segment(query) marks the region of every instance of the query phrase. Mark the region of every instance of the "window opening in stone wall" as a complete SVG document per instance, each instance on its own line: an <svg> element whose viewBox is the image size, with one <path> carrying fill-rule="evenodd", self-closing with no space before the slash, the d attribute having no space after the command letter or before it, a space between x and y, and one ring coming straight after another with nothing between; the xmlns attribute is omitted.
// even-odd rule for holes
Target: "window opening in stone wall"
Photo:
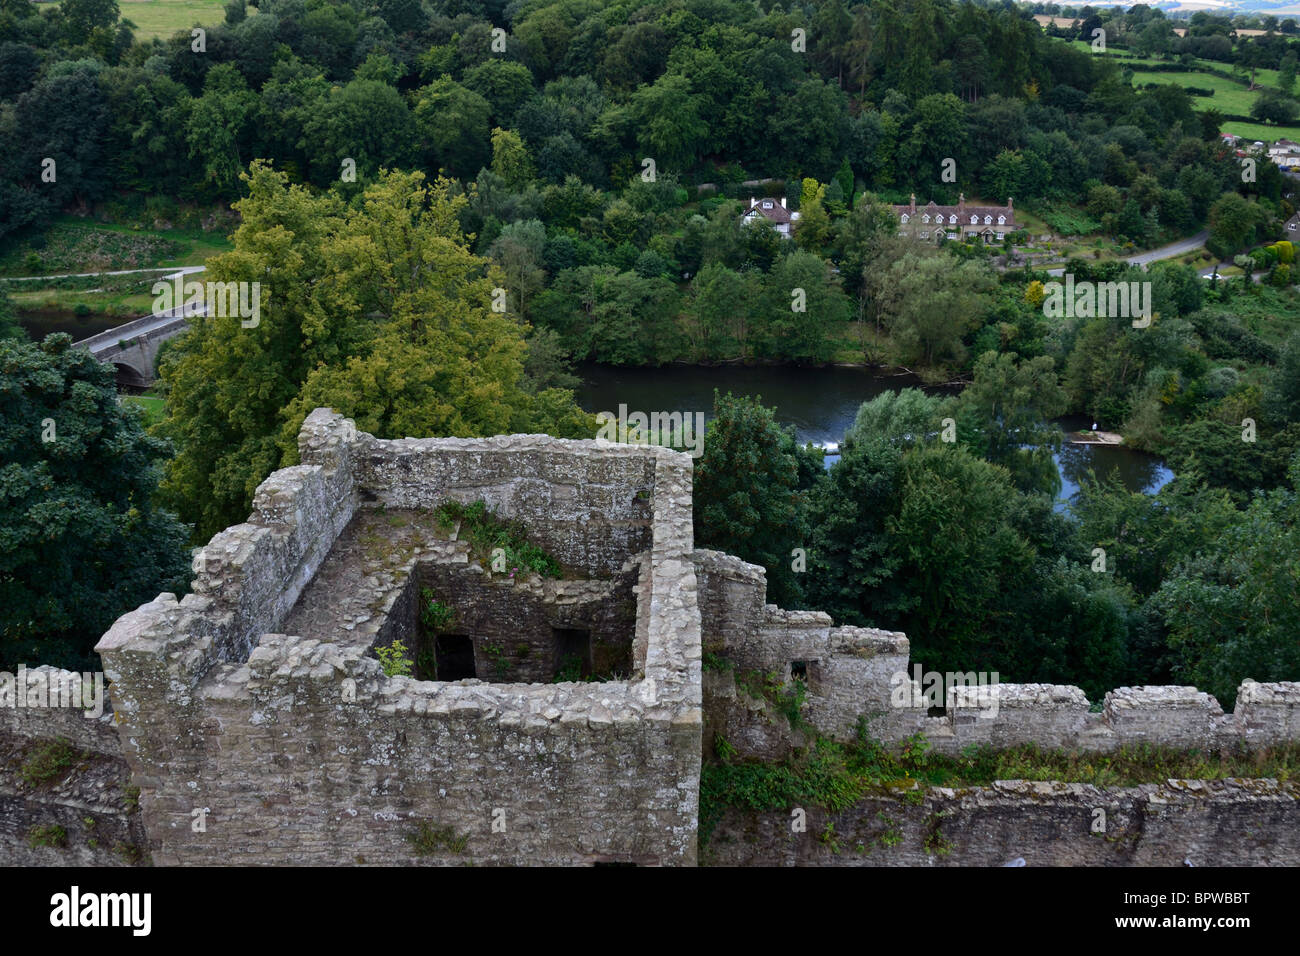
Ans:
<svg viewBox="0 0 1300 956"><path fill-rule="evenodd" d="M436 660L437 680L442 681L452 681L477 678L473 640L467 635L439 633L436 639Z"/></svg>
<svg viewBox="0 0 1300 956"><path fill-rule="evenodd" d="M591 638L589 630L572 628L552 628L555 650L555 671L557 681L582 681L591 675Z"/></svg>
<svg viewBox="0 0 1300 956"><path fill-rule="evenodd" d="M810 689L815 690L818 686L821 679L820 660L793 660L791 664L791 680L801 682Z"/></svg>

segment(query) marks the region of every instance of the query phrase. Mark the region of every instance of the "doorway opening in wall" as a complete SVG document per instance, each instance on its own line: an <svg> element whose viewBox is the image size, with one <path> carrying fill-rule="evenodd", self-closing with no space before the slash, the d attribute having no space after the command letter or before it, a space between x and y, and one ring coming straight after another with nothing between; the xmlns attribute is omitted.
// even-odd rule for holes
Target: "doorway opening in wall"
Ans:
<svg viewBox="0 0 1300 956"><path fill-rule="evenodd" d="M592 672L591 635L588 629L566 628L552 628L555 653L554 658L555 680L560 681L578 681L587 679Z"/></svg>
<svg viewBox="0 0 1300 956"><path fill-rule="evenodd" d="M450 681L477 678L473 640L468 635L439 633L436 638L436 679L440 681Z"/></svg>

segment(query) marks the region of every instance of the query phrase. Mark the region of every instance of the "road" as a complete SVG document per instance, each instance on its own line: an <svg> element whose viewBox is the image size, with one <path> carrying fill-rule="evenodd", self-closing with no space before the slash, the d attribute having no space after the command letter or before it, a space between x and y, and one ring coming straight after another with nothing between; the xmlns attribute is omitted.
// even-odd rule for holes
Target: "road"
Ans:
<svg viewBox="0 0 1300 956"><path fill-rule="evenodd" d="M205 271L205 266L188 266L177 269L170 267L122 270L84 273L61 274L41 276L17 277L0 277L0 281L16 282L21 281L36 281L69 278L114 276L162 272L167 273L159 279L171 279L177 276L189 275Z"/></svg>
<svg viewBox="0 0 1300 956"><path fill-rule="evenodd" d="M1208 237L1208 230L1202 230L1193 236L1134 256L1126 260L1128 264L1133 265L1146 266L1150 263L1180 256L1192 252L1204 245ZM1051 275L1063 275L1065 270L1063 266L1044 270Z"/></svg>
<svg viewBox="0 0 1300 956"><path fill-rule="evenodd" d="M186 314L184 306L173 308L157 315L143 316L79 341L72 343L76 346L89 348L93 352L96 346L113 345L125 338L134 339L147 335L159 329L194 315L207 315L207 304Z"/></svg>
<svg viewBox="0 0 1300 956"><path fill-rule="evenodd" d="M1203 246L1208 238L1208 230L1203 230L1188 238L1129 258L1127 262L1132 265L1146 265L1150 263L1187 254Z"/></svg>

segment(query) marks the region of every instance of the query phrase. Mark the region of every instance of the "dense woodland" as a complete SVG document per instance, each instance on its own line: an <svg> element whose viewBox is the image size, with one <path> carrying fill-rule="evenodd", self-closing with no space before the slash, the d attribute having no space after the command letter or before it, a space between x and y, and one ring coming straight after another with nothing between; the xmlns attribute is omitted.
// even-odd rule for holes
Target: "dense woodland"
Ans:
<svg viewBox="0 0 1300 956"><path fill-rule="evenodd" d="M931 0L757 4L724 0L499 2L231 0L223 25L164 41L136 42L114 0L64 0L58 8L0 0L0 244L38 244L49 223L71 211L141 224L195 222L230 204L239 217L232 251L208 260L209 279L263 283L267 318L255 329L207 318L165 350L159 367L167 417L146 436L92 363L71 361L61 341L0 343L6 409L0 433L0 661L78 662L116 615L185 579L184 524L194 545L246 516L254 488L272 469L296 462L296 429L312 407L331 404L377 435L481 435L524 430L587 438L596 426L573 402L574 363L854 362L905 366L929 381L965 384L956 399L910 391L865 405L838 464L828 472L754 401L722 396L696 475L697 540L767 566L774 601L827 609L840 621L906 630L927 667L998 670L1004 679L1078 683L1093 694L1124 683L1194 682L1230 703L1238 680L1300 678L1297 516L1300 487L1300 353L1291 243L1275 241L1294 209L1277 168L1264 161L1252 181L1219 136L1220 115L1174 84L1136 89L1121 63L1065 43L1099 22L1112 45L1172 58L1191 56L1294 76L1297 38L1234 38L1229 23L1197 14L1183 40L1155 10L1084 11L1078 28L1040 30L1027 8ZM1045 275L1014 254L1026 231L995 247L901 239L889 204L1007 199L1054 233L1103 236L1119 251L1149 248L1208 229L1208 248L1259 277L1210 282L1177 261L1144 271L1110 259L1066 263L1077 279L1151 281L1155 322L1043 315ZM1179 478L1157 496L1133 495L1099 475L1066 515L1054 510L1056 417L1083 413L1169 461ZM739 218L755 195L781 196L800 216L792 241ZM102 467L126 446L138 457L143 483L125 494L104 485ZM76 414L76 447L32 443L44 420ZM115 563L131 565L122 587L93 589ZM1283 121L1290 102L1285 88L1261 96ZM66 520L63 502L79 502L94 519ZM937 437L946 417L958 423L955 444ZM808 550L807 570L791 570L793 548ZM1092 570L1097 547L1112 557L1107 572ZM175 548L132 550L142 535ZM58 590L76 576L95 594ZM0 328L14 325L0 295Z"/></svg>

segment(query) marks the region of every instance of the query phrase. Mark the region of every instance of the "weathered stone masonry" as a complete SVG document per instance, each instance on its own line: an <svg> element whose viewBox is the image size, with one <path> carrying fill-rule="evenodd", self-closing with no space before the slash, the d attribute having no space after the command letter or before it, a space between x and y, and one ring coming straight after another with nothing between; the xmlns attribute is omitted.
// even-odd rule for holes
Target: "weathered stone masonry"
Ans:
<svg viewBox="0 0 1300 956"><path fill-rule="evenodd" d="M792 834L789 813L740 813L730 809L709 840L704 859L710 865L894 866L1001 866L1021 857L1029 866L1295 866L1300 859L1296 830L1300 825L1300 783L1265 780L1168 781L1131 787L1100 788L1083 784L1008 780L989 787L929 789L919 801L871 797L838 814L810 807L804 834Z"/></svg>
<svg viewBox="0 0 1300 956"><path fill-rule="evenodd" d="M126 866L143 857L145 833L111 710L88 718L84 707L4 707L0 707L0 863L19 866L72 864L102 866ZM21 770L39 751L58 739L65 741L73 756L69 774L58 773L47 783L30 784L22 778ZM22 675L29 685L70 686L73 681L80 683L83 676L44 665ZM31 844L30 837L34 830L60 828L64 836L61 846Z"/></svg>
<svg viewBox="0 0 1300 956"><path fill-rule="evenodd" d="M791 739L754 718L761 704L737 694L735 675L750 672L776 675L788 688L796 661L806 669L808 694L803 717L822 734L837 739L853 739L860 715L868 717L871 735L892 743L921 732L939 752L956 753L972 743L1006 747L1032 743L1046 748L1097 751L1144 743L1211 750L1236 746L1257 747L1300 739L1300 682L1242 683L1234 713L1225 715L1215 698L1190 686L1123 687L1106 693L1100 713L1094 713L1082 689L1070 685L997 684L995 698L981 698L976 688L957 687L942 716L927 716L926 706L898 706L892 696L900 686L911 689L900 695L905 702L921 700L920 689L911 677L908 639L901 633L854 627L834 627L827 613L812 611L788 611L765 603L765 570L723 553L700 550L694 553L701 598L703 649L724 656L733 669L708 675L706 701L709 718L740 752L771 758L787 752Z"/></svg>
<svg viewBox="0 0 1300 956"><path fill-rule="evenodd" d="M1181 748L1256 748L1300 739L1300 682L1242 683L1234 713L1225 715L1216 700L1192 687L1124 687L1108 693L1098 714L1077 686L998 684L995 713L974 689L956 688L943 716L929 717L925 707L895 707L890 694L899 686L911 688L904 701L920 698L909 670L909 644L903 633L835 626L824 612L790 612L765 603L765 571L724 553L695 551L704 651L727 665L704 672L705 750L721 735L738 754L776 761L807 741L771 704L739 687L746 675L772 675L789 690L796 663L805 673L807 692L802 718L824 736L852 740L860 716L867 716L871 735L892 743L920 733L940 752L957 753L972 743L1006 747L1032 743L1047 748L1101 751L1146 743ZM793 834L789 812L726 812L711 837L703 862L714 865L812 865L997 866L1019 857L1031 865L1300 865L1300 783L1269 780L1167 781L1134 787L1099 788L1081 784L1015 781L962 789L935 788L898 798L872 797L839 814L808 807L805 832ZM1104 813L1104 830L1097 830L1098 813Z"/></svg>
<svg viewBox="0 0 1300 956"><path fill-rule="evenodd" d="M120 619L98 646L113 687L125 752L138 784L156 863L478 862L552 864L608 861L691 865L695 860L701 714L699 631L691 547L689 458L665 450L519 436L479 440L376 440L324 409L307 419L300 438L302 465L277 472L259 487L249 523L220 532L203 551L193 594L178 602L169 594ZM517 519L568 568L593 577L617 577L639 560L630 679L588 684L447 683L385 676L371 649L402 631L403 601L418 565L467 559L454 542L396 551L381 541L362 596L339 594L341 611L309 637L279 633L348 525L369 509L416 516L447 499L483 500L500 513ZM421 822L446 839L426 858L410 840ZM193 812L205 809L206 833L192 832Z"/></svg>
<svg viewBox="0 0 1300 956"><path fill-rule="evenodd" d="M121 618L99 643L117 714L81 728L72 715L19 714L8 731L14 741L64 735L111 761L124 756L140 795L140 814L117 809L119 830L136 830L157 864L499 863L503 864L696 863L700 758L722 737L741 755L780 759L807 740L766 700L745 691L745 675L769 675L788 688L797 673L807 681L803 720L822 735L848 740L864 715L874 736L895 742L920 732L945 753L976 743L1106 750L1140 741L1182 747L1261 746L1300 738L1300 683L1244 684L1232 715L1194 687L1119 688L1094 712L1078 687L1001 684L996 716L983 716L982 701L958 690L937 718L922 705L894 706L895 675L909 671L909 644L901 633L834 625L825 613L769 606L763 570L729 555L693 548L690 458L664 449L534 436L379 441L325 408L305 421L299 440L301 465L276 471L258 488L250 521L221 532L200 552L192 595L164 595ZM785 814L727 814L709 846L710 862L932 864L941 845L945 863L995 864L1013 850L1033 864L1072 863L1300 863L1300 804L1294 784L1177 782L1103 791L1073 785L1004 783L991 788L927 792L922 802L872 799L832 819L813 821L808 838L792 842ZM448 499L486 504L518 522L567 569L562 581L492 572L431 511ZM455 629L472 641L469 680L386 677L375 651L398 640L420 649L419 605L424 587L457 610ZM553 683L565 634L589 639L591 670L617 676L599 683ZM834 854L814 834L826 822L844 837L872 851ZM1096 839L1087 826L1096 807L1110 807L1113 839ZM86 803L74 794L46 799L58 820ZM20 830L0 814L0 851L20 845ZM14 821L40 817L28 793ZM54 862L58 852L41 848L26 860Z"/></svg>

